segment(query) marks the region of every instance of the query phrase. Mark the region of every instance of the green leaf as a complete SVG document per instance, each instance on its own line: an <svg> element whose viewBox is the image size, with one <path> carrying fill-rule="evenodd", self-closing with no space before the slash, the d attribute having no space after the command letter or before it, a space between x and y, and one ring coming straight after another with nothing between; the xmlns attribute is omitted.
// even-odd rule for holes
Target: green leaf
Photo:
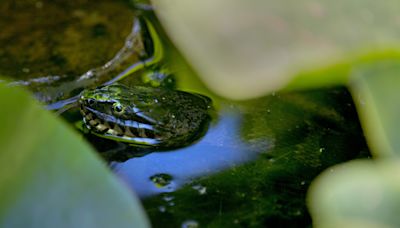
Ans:
<svg viewBox="0 0 400 228"><path fill-rule="evenodd" d="M389 49L399 49L399 19L398 14L400 6L396 0L379 1L371 0L296 0L284 0L280 1L268 0L209 0L197 1L175 0L152 0L156 12L170 37L209 88L218 94L232 99L245 99L261 95L278 89L286 85L298 71L310 70L335 63L351 55L360 54Z"/></svg>
<svg viewBox="0 0 400 228"><path fill-rule="evenodd" d="M400 227L400 221L398 214L400 207L400 175L400 165L398 160L394 161L378 161L380 162L366 161L355 161L333 167L326 171L313 182L309 192L309 201L308 203L315 227Z"/></svg>
<svg viewBox="0 0 400 228"><path fill-rule="evenodd" d="M400 155L400 140L399 136L400 122L397 120L400 115L400 101L398 96L400 81L400 60L387 60L385 61L377 61L372 63L359 66L353 69L351 76L352 80L350 86L360 117L370 148L374 155L379 156L389 156Z"/></svg>
<svg viewBox="0 0 400 228"><path fill-rule="evenodd" d="M0 149L0 227L149 227L148 221L137 198L114 177L89 146L70 128L52 114L43 110L33 99L19 89L15 88L9 88L0 83Z"/></svg>
<svg viewBox="0 0 400 228"><path fill-rule="evenodd" d="M317 67L310 70L302 71L296 73L288 84L284 88L284 90L289 90L310 89L330 86L337 85L348 85L352 86L354 84L350 84L351 76L355 68L363 67L366 65L375 64L376 62L400 60L400 51L396 49L386 49L388 50L373 51L359 55L352 55L342 59L338 62L327 66L321 67Z"/></svg>

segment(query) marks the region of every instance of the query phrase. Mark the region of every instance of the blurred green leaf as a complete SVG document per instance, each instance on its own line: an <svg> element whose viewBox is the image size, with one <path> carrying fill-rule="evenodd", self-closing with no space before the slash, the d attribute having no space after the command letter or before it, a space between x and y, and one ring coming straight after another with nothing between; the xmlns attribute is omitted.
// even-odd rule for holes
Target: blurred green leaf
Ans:
<svg viewBox="0 0 400 228"><path fill-rule="evenodd" d="M152 0L156 12L170 37L207 85L218 94L232 99L243 99L259 96L282 87L288 82L300 71L311 70L335 63L350 55L361 54L390 49L399 50L399 32L398 28L400 21L398 14L400 7L397 0L389 0L382 2L371 0L340 0L336 1L326 0L285 0L281 1L265 0L252 0L248 1L234 0L210 0L196 1L174 0L167 1L157 0Z"/></svg>
<svg viewBox="0 0 400 228"><path fill-rule="evenodd" d="M293 90L306 89L317 88L335 85L349 85L351 78L351 76L355 68L362 67L366 65L374 64L377 62L387 61L400 60L400 54L399 50L391 49L386 49L388 50L375 51L360 55L354 55L344 58L337 63L322 67L317 67L310 70L302 71L295 74L291 80L283 89L286 90Z"/></svg>
<svg viewBox="0 0 400 228"><path fill-rule="evenodd" d="M400 220L397 213L400 209L400 165L398 160L394 161L378 161L380 162L364 161L355 161L333 167L326 171L314 181L310 188L309 195L309 203L308 203L315 227L400 227Z"/></svg>
<svg viewBox="0 0 400 228"><path fill-rule="evenodd" d="M397 120L400 115L400 101L398 97L400 81L400 60L394 60L379 61L359 66L352 71L350 87L352 91L353 97L357 105L357 107L364 130L368 140L369 146L373 154L377 156L390 156L399 155L400 151L400 140L399 136L400 122Z"/></svg>
<svg viewBox="0 0 400 228"><path fill-rule="evenodd" d="M25 93L16 88L9 88L0 83L0 143L1 147L0 156L0 227L122 227L148 227L149 224L139 202L134 195L130 192L108 171L106 167L93 152L90 147L62 122L49 113L45 111Z"/></svg>

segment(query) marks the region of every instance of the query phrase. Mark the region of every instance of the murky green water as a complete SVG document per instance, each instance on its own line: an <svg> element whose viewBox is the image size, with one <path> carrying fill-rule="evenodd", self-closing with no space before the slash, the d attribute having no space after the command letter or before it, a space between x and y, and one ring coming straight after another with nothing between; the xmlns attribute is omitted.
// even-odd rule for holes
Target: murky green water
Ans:
<svg viewBox="0 0 400 228"><path fill-rule="evenodd" d="M309 184L322 171L335 164L359 157L367 157L368 153L351 99L347 91L341 87L321 90L293 93L277 94L255 100L227 105L221 108L219 118L202 140L190 147L171 152L154 153L140 158L134 158L114 166L115 171L144 198L144 203L155 226L160 228L165 224L175 227L182 225L187 221L195 221L200 225L220 227L255 227L275 225L305 227L311 223L304 201ZM168 184L161 185L151 177L157 174L168 175Z"/></svg>
<svg viewBox="0 0 400 228"><path fill-rule="evenodd" d="M209 92L185 63L164 35L151 13L146 13L160 34L166 52L163 61L157 64L161 67L168 67L176 76L177 84L180 89L198 92L213 98L216 113L205 135L190 146L170 151L147 151L143 153L130 146L115 154L104 153L119 146L113 142L99 139L90 135L86 138L96 147L103 156L110 159L110 168L141 197L154 227L190 227L203 226L226 227L256 227L274 225L297 227L311 226L311 222L305 203L305 195L310 182L322 171L333 165L352 159L369 155L350 95L345 88L328 88L311 91L276 93L258 99L239 102L224 100ZM91 2L78 0L73 3L61 1L1 1L0 6L0 27L5 28L0 35L0 45L6 48L0 49L0 74L26 84L33 92L43 94L51 100L62 101L78 93L53 94L48 91L70 87L85 73L102 66L115 57L117 52L126 45L126 38L132 31L132 22L137 12L125 1L109 1ZM99 85L138 63L138 55L131 55L116 67L105 73L107 80L93 81ZM124 78L121 82L128 85L140 83L143 70ZM76 110L63 114L72 123L80 117Z"/></svg>

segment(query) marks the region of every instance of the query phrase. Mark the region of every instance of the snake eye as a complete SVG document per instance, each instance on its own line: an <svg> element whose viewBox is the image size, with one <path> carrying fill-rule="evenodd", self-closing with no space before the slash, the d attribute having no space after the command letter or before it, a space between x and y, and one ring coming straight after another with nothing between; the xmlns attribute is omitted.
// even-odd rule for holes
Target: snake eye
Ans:
<svg viewBox="0 0 400 228"><path fill-rule="evenodd" d="M121 104L116 103L113 105L113 109L115 113L119 114L123 113L124 109Z"/></svg>

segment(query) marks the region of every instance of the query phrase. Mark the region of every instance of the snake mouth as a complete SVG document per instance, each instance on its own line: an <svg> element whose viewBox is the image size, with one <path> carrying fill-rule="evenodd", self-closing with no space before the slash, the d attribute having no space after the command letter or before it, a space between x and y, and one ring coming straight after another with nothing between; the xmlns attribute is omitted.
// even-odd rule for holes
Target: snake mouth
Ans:
<svg viewBox="0 0 400 228"><path fill-rule="evenodd" d="M105 136L112 136L127 140L138 141L146 141L143 139L153 139L159 141L161 137L155 134L155 130L152 126L141 124L133 121L125 120L120 120L116 118L89 108L82 105L80 111L83 117L84 123L88 129L98 134ZM105 119L111 119L108 121Z"/></svg>

